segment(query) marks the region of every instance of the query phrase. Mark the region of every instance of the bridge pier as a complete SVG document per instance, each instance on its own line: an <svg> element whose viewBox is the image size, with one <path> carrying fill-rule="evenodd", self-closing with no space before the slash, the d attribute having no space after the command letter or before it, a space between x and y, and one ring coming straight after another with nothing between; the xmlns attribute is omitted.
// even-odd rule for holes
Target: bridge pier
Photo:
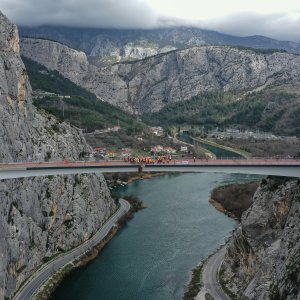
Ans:
<svg viewBox="0 0 300 300"><path fill-rule="evenodd" d="M145 167L144 163L143 165L142 163L140 166L139 164L138 171L139 173L143 173L143 171Z"/></svg>

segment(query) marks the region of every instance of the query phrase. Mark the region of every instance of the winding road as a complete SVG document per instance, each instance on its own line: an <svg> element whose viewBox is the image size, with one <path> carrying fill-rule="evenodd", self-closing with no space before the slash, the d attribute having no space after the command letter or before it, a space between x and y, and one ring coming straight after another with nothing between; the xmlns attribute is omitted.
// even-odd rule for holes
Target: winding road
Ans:
<svg viewBox="0 0 300 300"><path fill-rule="evenodd" d="M205 293L206 291L216 300L226 300L230 299L225 293L219 283L218 278L218 274L219 268L224 258L224 257L226 250L226 246L224 246L217 252L209 258L204 267L202 275L203 289L205 291L204 293L201 293L204 297L205 300ZM201 299L201 296L197 297L196 299Z"/></svg>
<svg viewBox="0 0 300 300"><path fill-rule="evenodd" d="M28 281L17 293L13 299L16 300L27 300L31 299L36 291L57 271L67 264L71 262L75 259L79 257L86 252L87 252L100 243L106 236L117 221L129 211L130 205L126 200L120 199L119 201L120 205L119 209L111 216L101 228L93 237L74 249L66 253L61 255L54 260L50 262L37 271Z"/></svg>

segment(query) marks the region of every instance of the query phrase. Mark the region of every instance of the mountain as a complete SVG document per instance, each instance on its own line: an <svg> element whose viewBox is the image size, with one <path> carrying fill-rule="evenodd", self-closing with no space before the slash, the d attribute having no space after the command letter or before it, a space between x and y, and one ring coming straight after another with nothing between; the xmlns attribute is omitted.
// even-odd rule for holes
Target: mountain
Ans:
<svg viewBox="0 0 300 300"><path fill-rule="evenodd" d="M39 108L44 109L55 116L59 119L63 119L69 123L77 127L82 128L89 132L99 129L109 128L118 125L126 131L139 133L147 126L131 115L108 103L100 100L92 93L74 83L56 71L52 71L32 60L25 57L21 57L26 67L30 83L34 92L33 97L34 104Z"/></svg>
<svg viewBox="0 0 300 300"><path fill-rule="evenodd" d="M177 125L175 126L194 125L208 129L214 129L217 127L221 130L230 127L234 127L246 130L250 128L274 133L278 135L296 136L300 136L300 95L299 90L300 86L298 82L297 84L287 84L268 87L260 91L249 93L228 92L214 91L203 92L187 101L168 104L158 112L141 116L145 122L153 125L168 126Z"/></svg>
<svg viewBox="0 0 300 300"><path fill-rule="evenodd" d="M270 299L283 299L290 300L299 299L300 295L300 245L299 241L300 221L299 181L296 179L280 177L272 177L262 180L261 185L255 193L252 206L243 213L241 223L234 232L227 245L226 253L224 261L220 270L220 280L222 285L230 294L232 299L253 299L257 300Z"/></svg>
<svg viewBox="0 0 300 300"><path fill-rule="evenodd" d="M23 37L43 38L60 42L72 48L85 52L91 62L99 66L105 65L121 61L140 59L158 54L167 52L171 50L187 48L202 45L231 45L263 49L278 49L293 53L300 53L300 44L295 42L281 41L262 36L255 36L241 37L224 34L214 31L185 27L179 27L145 30L138 30L96 29L47 26L39 27L22 27L20 30Z"/></svg>
<svg viewBox="0 0 300 300"><path fill-rule="evenodd" d="M17 290L43 263L56 255L75 247L91 237L101 226L104 222L116 210L116 205L110 194L103 175L71 175L69 176L46 176L6 180L0 180L0 299L11 299ZM31 87L28 80L28 76L20 55L19 39L17 27L13 24L0 12L0 135L0 162L4 163L28 161L41 161L62 160L66 157L71 160L79 159L84 152L91 151L80 131L46 113L39 113L32 103Z"/></svg>
<svg viewBox="0 0 300 300"><path fill-rule="evenodd" d="M237 91L258 90L270 85L300 81L300 55L268 50L247 49L230 46L201 46L160 54L137 61L120 63L101 68L89 63L86 54L59 43L42 39L23 38L21 42L21 50L23 55L45 66L51 70L56 70L70 80L92 92L99 98L132 113L140 114L158 111L170 103L185 101L202 92L215 90L226 91Z"/></svg>

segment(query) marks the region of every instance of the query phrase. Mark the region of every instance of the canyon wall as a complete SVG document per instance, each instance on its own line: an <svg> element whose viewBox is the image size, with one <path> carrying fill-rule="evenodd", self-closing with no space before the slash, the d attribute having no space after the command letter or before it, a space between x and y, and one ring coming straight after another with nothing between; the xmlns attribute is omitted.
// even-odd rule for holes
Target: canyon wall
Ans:
<svg viewBox="0 0 300 300"><path fill-rule="evenodd" d="M298 179L292 179L276 177L272 177L262 181L261 185L256 192L253 199L253 204L247 211L243 213L241 224L235 231L229 242L224 262L221 270L223 281L228 289L237 295L237 299L299 299L300 295L300 203L300 185Z"/></svg>
<svg viewBox="0 0 300 300"><path fill-rule="evenodd" d="M78 245L93 235L110 215L115 211L116 207L105 181L102 175L74 175L70 176L52 176L0 181L0 299L11 298L23 281L30 276L39 265L54 255ZM31 89L25 68L20 57L19 40L17 27L8 20L4 15L0 13L0 158L0 162L41 161L61 160L66 156L70 159L77 159L89 149L80 131L65 123L58 122L53 116L36 110L31 101Z"/></svg>

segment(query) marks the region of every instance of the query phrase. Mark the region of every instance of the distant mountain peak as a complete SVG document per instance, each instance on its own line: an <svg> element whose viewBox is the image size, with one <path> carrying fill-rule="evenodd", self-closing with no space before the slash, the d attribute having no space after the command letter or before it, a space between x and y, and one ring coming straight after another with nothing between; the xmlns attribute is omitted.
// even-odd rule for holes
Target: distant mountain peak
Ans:
<svg viewBox="0 0 300 300"><path fill-rule="evenodd" d="M139 59L168 51L171 49L180 49L202 45L228 45L267 49L275 49L284 50L291 53L300 53L300 43L285 41L280 41L260 35L256 35L244 37L234 36L215 31L190 27L178 27L147 29L107 29L85 28L59 27L51 26L43 26L39 27L20 27L21 36L44 38L57 41L79 50L84 51L87 55L96 58L93 63L106 64L116 60L121 61L126 60Z"/></svg>

